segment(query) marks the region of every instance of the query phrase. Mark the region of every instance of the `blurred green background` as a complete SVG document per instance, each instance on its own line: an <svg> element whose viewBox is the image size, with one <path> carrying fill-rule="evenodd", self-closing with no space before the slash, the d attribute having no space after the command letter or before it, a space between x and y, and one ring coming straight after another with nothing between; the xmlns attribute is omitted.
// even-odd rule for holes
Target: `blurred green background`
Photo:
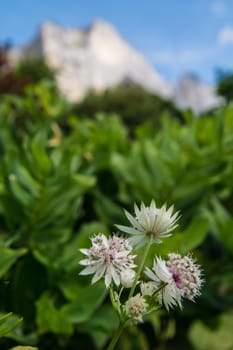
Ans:
<svg viewBox="0 0 233 350"><path fill-rule="evenodd" d="M2 47L0 53L0 313L12 312L23 320L12 332L0 340L0 348L4 350L20 344L35 346L42 350L104 350L117 325L117 318L112 309L103 282L91 286L89 277L79 276L79 249L90 245L89 237L94 233L103 232L108 234L116 230L114 223L126 224L123 208L132 211L134 202L149 204L153 198L159 206L165 202L181 212L179 227L172 237L152 249L150 259L156 254L164 255L171 251L185 253L191 251L203 267L205 281L201 297L194 303L185 302L183 312L177 309L167 313L163 309L149 316L136 328L132 326L123 333L117 348L123 350L168 350L197 349L228 350L233 349L232 325L233 321L233 135L232 75L222 74L218 84L219 92L228 99L226 105L199 117L194 117L191 111L180 111L171 103L145 91L139 86L118 87L98 95L92 92L80 104L70 104L59 95L54 79L54 73L50 71L43 61L23 62L13 69L7 64L6 48Z"/></svg>

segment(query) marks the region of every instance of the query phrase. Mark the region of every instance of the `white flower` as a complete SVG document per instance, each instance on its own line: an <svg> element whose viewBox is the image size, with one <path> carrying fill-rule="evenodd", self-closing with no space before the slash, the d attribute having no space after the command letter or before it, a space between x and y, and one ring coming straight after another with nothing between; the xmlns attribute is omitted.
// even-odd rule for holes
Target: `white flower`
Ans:
<svg viewBox="0 0 233 350"><path fill-rule="evenodd" d="M148 268L146 268L145 273L154 283L158 289L163 285L161 284L165 284L165 285L160 291L158 295L159 302L162 304L163 303L167 310L171 307L178 305L181 307L181 294L174 281L171 274L166 265L166 261L161 259L157 257L155 261L154 262L152 270Z"/></svg>
<svg viewBox="0 0 233 350"><path fill-rule="evenodd" d="M142 322L142 317L145 313L147 309L147 304L144 299L140 294L135 295L137 296L132 297L128 300L127 301L125 305L125 309L128 316L130 318L136 321Z"/></svg>
<svg viewBox="0 0 233 350"><path fill-rule="evenodd" d="M152 200L150 206L146 207L142 202L140 208L135 204L134 208L135 210L135 217L131 215L128 211L125 211L126 216L131 223L132 227L119 225L116 225L120 230L134 236L130 238L130 242L135 245L139 247L144 245L152 238L152 242L157 243L161 243L161 239L171 236L171 231L177 227L176 223L178 219L178 212L173 214L173 206L167 209L165 204L161 208L157 208L154 200Z"/></svg>
<svg viewBox="0 0 233 350"><path fill-rule="evenodd" d="M126 270L123 270L121 273L120 277L121 281L121 285L126 288L131 288L133 284L136 274L134 270L130 269Z"/></svg>
<svg viewBox="0 0 233 350"><path fill-rule="evenodd" d="M164 283L164 287L159 291L158 295L159 301L162 304L163 303L167 310L174 306L178 306L182 309L182 298L186 298L193 301L196 296L200 294L200 289L203 282L201 278L201 271L198 265L195 264L191 257L187 256L182 258L180 254L168 254L168 260L166 261L160 258L156 258L154 262L152 270L146 267L145 273L152 281L156 285L158 290Z"/></svg>
<svg viewBox="0 0 233 350"><path fill-rule="evenodd" d="M121 275L124 271L129 270L135 267L133 260L135 256L131 255L132 248L127 239L114 235L108 238L103 234L99 234L91 238L92 246L90 249L79 249L85 256L86 254L86 259L81 260L80 263L81 265L86 266L80 273L82 275L94 274L92 279L92 283L96 282L104 276L105 284L107 288L110 286L112 279L117 286L121 283Z"/></svg>

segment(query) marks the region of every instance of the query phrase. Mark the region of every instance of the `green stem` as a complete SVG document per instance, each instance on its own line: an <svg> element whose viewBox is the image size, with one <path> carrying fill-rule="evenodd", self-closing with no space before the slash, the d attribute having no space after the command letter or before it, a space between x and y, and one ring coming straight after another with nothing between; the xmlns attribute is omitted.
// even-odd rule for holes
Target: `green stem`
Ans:
<svg viewBox="0 0 233 350"><path fill-rule="evenodd" d="M123 292L124 288L125 287L121 287L119 294L119 300L120 300L122 292Z"/></svg>
<svg viewBox="0 0 233 350"><path fill-rule="evenodd" d="M154 292L153 296L154 296L159 293L159 291L163 289L168 283L163 282L159 288Z"/></svg>
<svg viewBox="0 0 233 350"><path fill-rule="evenodd" d="M137 272L136 275L134 282L132 286L129 294L129 298L131 298L133 296L136 286L137 283L143 268L146 260L147 256L148 255L152 240L152 235L144 251L144 253L140 264Z"/></svg>
<svg viewBox="0 0 233 350"><path fill-rule="evenodd" d="M114 349L117 342L118 341L121 334L125 325L125 321L124 323L121 323L113 338L112 338L111 342L108 347L107 350L112 350Z"/></svg>
<svg viewBox="0 0 233 350"><path fill-rule="evenodd" d="M120 321L122 318L121 311L120 307L119 298L118 296L118 300L116 300L113 288L112 287L111 285L109 289L110 298L113 308L115 309L118 314Z"/></svg>

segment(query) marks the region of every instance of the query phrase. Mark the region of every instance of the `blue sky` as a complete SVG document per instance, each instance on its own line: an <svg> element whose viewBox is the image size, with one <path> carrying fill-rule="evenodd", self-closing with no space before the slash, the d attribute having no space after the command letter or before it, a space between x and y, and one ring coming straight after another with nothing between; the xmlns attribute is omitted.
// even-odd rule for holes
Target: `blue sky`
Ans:
<svg viewBox="0 0 233 350"><path fill-rule="evenodd" d="M101 19L111 22L128 42L143 53L158 71L167 79L171 81L177 81L185 72L192 72L205 82L212 83L215 78L215 72L218 68L233 70L233 0L116 0L7 0L1 0L0 13L0 42L8 39L16 46L24 44L31 39L38 29L41 23L46 20L51 20L63 26L80 28L89 25L94 19Z"/></svg>

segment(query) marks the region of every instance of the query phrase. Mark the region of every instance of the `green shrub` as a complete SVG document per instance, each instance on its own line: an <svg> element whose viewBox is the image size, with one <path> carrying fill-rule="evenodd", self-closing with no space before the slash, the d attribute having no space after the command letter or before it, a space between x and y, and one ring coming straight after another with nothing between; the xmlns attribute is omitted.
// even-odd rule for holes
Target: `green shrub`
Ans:
<svg viewBox="0 0 233 350"><path fill-rule="evenodd" d="M149 316L136 333L133 327L123 334L119 349L125 350L158 348L171 349L204 349L195 340L200 334L205 334L205 347L212 347L211 335L214 329L220 335L216 341L216 349L221 347L221 334L229 331L229 323L232 317L233 293L232 257L233 253L233 241L231 231L233 219L233 109L231 105L211 116L204 116L200 119L189 119L181 124L176 118L162 116L160 129L143 123L136 128L134 140L128 138L128 131L118 116L100 114L95 118L85 118L68 112L70 107L57 95L51 84L44 82L28 89L23 97L11 96L0 99L0 224L0 310L4 313L11 311L23 318L23 322L5 339L0 339L1 349L8 349L19 344L27 344L43 349L103 349L115 327L115 317L106 298L105 289L101 282L93 288L87 279L77 275L80 270L78 263L80 256L79 248L89 247L89 236L97 232L109 233L116 230L112 223L125 223L122 207L132 211L133 203L143 201L148 204L153 197L158 205L175 203L176 210L182 210L179 228L163 246L156 246L154 251L162 256L170 251L194 251L204 269L205 283L202 296L196 305L186 304L184 312L175 311L165 315L162 310L155 316Z"/></svg>
<svg viewBox="0 0 233 350"><path fill-rule="evenodd" d="M41 58L30 60L24 59L20 61L13 67L9 60L9 51L10 47L7 45L2 45L0 48L0 95L11 94L21 95L24 94L25 88L30 85L37 83L43 80L47 80L51 82L55 83L55 72L49 68L45 61Z"/></svg>
<svg viewBox="0 0 233 350"><path fill-rule="evenodd" d="M182 114L175 106L173 102L162 98L154 94L149 92L137 85L124 85L113 88L110 88L105 91L100 93L92 91L78 104L73 109L77 115L84 115L92 118L96 116L97 113L103 112L109 114L118 114L128 128L133 129L140 124L146 122L150 122L156 128L160 126L160 116L165 113L169 114L173 117L182 120Z"/></svg>
<svg viewBox="0 0 233 350"><path fill-rule="evenodd" d="M233 100L233 73L231 72L225 72L221 70L217 72L217 90L218 94L224 97L228 103Z"/></svg>

